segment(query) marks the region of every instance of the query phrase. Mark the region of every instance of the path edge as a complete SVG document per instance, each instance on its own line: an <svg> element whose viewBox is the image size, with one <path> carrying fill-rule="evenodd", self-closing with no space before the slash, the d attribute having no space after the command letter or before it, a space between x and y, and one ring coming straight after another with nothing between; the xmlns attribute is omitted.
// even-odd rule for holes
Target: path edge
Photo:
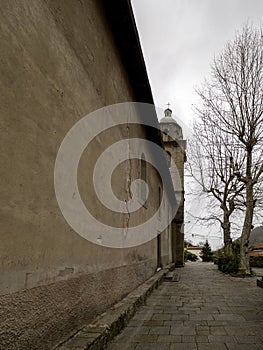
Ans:
<svg viewBox="0 0 263 350"><path fill-rule="evenodd" d="M163 282L164 278L168 272L174 269L174 264L171 265L167 266L155 274L121 300L108 309L107 311L95 318L93 322L85 326L67 340L55 347L58 350L98 350L105 349L108 343L122 331L136 312L145 302L152 292L159 287L159 285Z"/></svg>

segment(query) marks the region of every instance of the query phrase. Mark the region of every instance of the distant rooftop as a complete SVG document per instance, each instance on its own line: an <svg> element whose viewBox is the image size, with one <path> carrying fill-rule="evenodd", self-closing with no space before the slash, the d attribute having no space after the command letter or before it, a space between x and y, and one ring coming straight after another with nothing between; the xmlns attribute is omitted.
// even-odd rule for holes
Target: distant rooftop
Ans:
<svg viewBox="0 0 263 350"><path fill-rule="evenodd" d="M249 246L254 246L258 245L263 244L263 226L259 226L259 227L254 228L251 232L249 240Z"/></svg>

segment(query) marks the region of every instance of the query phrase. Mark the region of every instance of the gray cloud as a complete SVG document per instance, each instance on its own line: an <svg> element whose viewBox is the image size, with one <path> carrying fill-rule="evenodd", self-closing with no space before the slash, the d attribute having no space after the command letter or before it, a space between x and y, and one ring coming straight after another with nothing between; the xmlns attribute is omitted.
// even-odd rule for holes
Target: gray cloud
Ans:
<svg viewBox="0 0 263 350"><path fill-rule="evenodd" d="M193 87L198 86L209 73L211 60L233 36L236 30L249 20L259 25L263 15L263 0L257 0L142 0L133 0L132 3L140 36L149 76L156 105L163 108L169 99L175 113L185 120L189 120L193 116L191 105L197 103Z"/></svg>
<svg viewBox="0 0 263 350"><path fill-rule="evenodd" d="M231 40L238 29L249 20L259 25L263 15L263 0L132 0L135 15L155 102L158 107L165 108L169 100L174 113L181 119L187 122L194 116L190 105L198 103L197 97L194 91L194 86L199 86L210 71L210 64L214 56L221 51L227 41ZM208 238L214 249L223 241L219 226L215 226L208 228L196 225L193 220L186 217L186 221L191 220L186 225L186 238L191 239L197 243ZM196 215L200 207L199 202L187 201L185 205L190 206L189 210ZM192 238L192 234L197 235Z"/></svg>

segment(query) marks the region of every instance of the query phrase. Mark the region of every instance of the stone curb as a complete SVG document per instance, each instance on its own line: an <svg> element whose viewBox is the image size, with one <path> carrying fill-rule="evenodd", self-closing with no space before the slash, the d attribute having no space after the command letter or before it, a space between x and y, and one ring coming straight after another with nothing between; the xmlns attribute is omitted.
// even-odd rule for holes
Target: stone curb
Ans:
<svg viewBox="0 0 263 350"><path fill-rule="evenodd" d="M87 350L85 349L94 350L98 350L105 349L109 341L119 334L133 316L140 306L144 304L147 298L152 292L155 289L161 284L167 272L175 267L171 266L163 269L158 272L116 304L104 313L99 316L90 324L84 327L65 342L54 349L63 350Z"/></svg>

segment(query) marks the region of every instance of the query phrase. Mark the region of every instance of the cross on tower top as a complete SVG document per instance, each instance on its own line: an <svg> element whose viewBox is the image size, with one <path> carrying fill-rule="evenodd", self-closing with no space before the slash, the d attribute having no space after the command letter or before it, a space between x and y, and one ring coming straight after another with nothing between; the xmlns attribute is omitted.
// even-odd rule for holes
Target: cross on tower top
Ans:
<svg viewBox="0 0 263 350"><path fill-rule="evenodd" d="M166 118L167 117L171 117L172 113L172 111L169 107L170 107L170 103L169 102L166 104L168 107L164 112Z"/></svg>

